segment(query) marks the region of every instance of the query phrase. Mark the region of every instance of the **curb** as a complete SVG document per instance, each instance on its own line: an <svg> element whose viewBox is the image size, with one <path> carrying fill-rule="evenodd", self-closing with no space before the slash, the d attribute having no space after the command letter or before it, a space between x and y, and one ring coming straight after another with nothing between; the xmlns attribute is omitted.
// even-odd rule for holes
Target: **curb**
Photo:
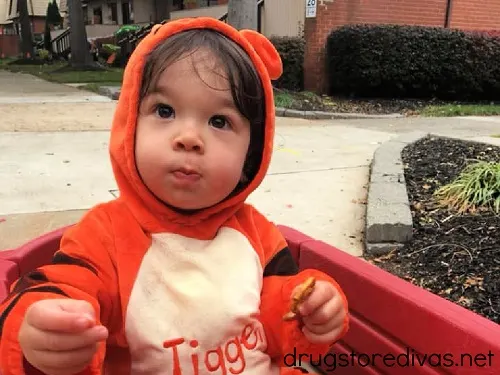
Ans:
<svg viewBox="0 0 500 375"><path fill-rule="evenodd" d="M444 138L499 146L500 142L491 142L491 140L474 140L450 136L442 136L417 131L403 134L380 145L375 152L370 167L370 173L367 203L365 229L365 252L376 256L383 255L403 246L413 238L413 220L404 175L404 168L401 156L401 152L406 146L423 138L434 136Z"/></svg>
<svg viewBox="0 0 500 375"><path fill-rule="evenodd" d="M386 254L396 248L402 247L406 243L412 239L413 231L413 220L410 208L404 175L404 169L401 157L401 152L408 144L413 143L429 135L428 133L418 132L404 134L386 142L377 148L370 166L370 177L367 202L365 237L365 252L376 255Z"/></svg>
<svg viewBox="0 0 500 375"><path fill-rule="evenodd" d="M119 86L99 86L98 90L98 94L109 97L110 99L114 100L118 100L118 99L120 95L120 90Z"/></svg>
<svg viewBox="0 0 500 375"><path fill-rule="evenodd" d="M275 110L275 115L278 117L285 117L309 119L386 119L403 118L404 116L400 113L376 115L378 114L348 113L335 112L313 111L305 111L276 107ZM98 92L101 95L106 96L114 100L118 100L120 93L119 86L100 86Z"/></svg>
<svg viewBox="0 0 500 375"><path fill-rule="evenodd" d="M277 117L288 117L310 119L386 119L403 118L404 116L398 113L381 115L374 114L352 113L331 112L319 111L304 111L284 108L280 107L276 107L275 112Z"/></svg>

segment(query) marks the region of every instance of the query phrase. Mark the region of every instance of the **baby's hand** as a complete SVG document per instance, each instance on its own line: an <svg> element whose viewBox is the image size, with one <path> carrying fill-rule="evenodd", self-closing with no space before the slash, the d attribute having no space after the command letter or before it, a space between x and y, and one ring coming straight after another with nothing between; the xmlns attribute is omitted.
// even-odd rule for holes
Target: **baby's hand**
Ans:
<svg viewBox="0 0 500 375"><path fill-rule="evenodd" d="M347 313L344 307L342 299L334 285L326 281L318 280L311 294L298 308L300 314L304 323L303 331L305 336L310 342L319 344L332 342L340 335L344 327L344 320Z"/></svg>
<svg viewBox="0 0 500 375"><path fill-rule="evenodd" d="M103 326L96 326L94 309L88 302L84 301L68 299L51 299L35 302L27 311L20 329L18 339L25 358L33 366L47 375L65 375L74 374L82 371L90 364L97 349L98 342L106 339L108 334L107 329Z"/></svg>

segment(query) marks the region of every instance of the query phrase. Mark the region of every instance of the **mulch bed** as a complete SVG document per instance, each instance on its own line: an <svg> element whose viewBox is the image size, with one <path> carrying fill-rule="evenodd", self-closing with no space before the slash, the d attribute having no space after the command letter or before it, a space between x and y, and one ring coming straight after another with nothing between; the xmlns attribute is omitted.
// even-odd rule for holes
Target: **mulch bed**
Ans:
<svg viewBox="0 0 500 375"><path fill-rule="evenodd" d="M306 111L321 111L343 113L387 114L392 114L396 113L408 116L417 115L420 110L430 105L440 105L449 104L451 103L434 99L425 100L417 99L394 99L372 98L364 98L360 99L344 97L333 97L325 95L317 95L305 92L298 92L281 89L276 89L276 92L287 93L294 99L292 109Z"/></svg>
<svg viewBox="0 0 500 375"><path fill-rule="evenodd" d="M480 160L500 162L500 147L437 137L428 137L406 147L403 151L402 156L405 167L405 176L414 226L414 238L405 247L378 258L366 257L369 261L385 270L462 306L500 324L500 216L490 211L479 211L474 214L468 213L463 214L441 207L433 198L434 191L441 186L450 182L469 164L475 160Z"/></svg>
<svg viewBox="0 0 500 375"><path fill-rule="evenodd" d="M300 92L290 92L294 99L293 109L307 111L321 111L343 113L389 114L398 113L408 115L416 114L418 110L430 105L435 105L444 104L444 102L408 99L353 99L342 97L334 97L314 95L310 95Z"/></svg>

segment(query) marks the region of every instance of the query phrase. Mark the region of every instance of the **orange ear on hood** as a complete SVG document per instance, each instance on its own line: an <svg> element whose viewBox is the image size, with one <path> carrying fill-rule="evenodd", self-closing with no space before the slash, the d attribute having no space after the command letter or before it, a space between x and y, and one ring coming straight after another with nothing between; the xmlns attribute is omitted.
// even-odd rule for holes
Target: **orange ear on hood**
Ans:
<svg viewBox="0 0 500 375"><path fill-rule="evenodd" d="M261 34L253 30L246 29L240 30L240 34L242 34L250 43L264 64L272 81L279 78L283 72L282 62L279 54L273 44L265 37Z"/></svg>

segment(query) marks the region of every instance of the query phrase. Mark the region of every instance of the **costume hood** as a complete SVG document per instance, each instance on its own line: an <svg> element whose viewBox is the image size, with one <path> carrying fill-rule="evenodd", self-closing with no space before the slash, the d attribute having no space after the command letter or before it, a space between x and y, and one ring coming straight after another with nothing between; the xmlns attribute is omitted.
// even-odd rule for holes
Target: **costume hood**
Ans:
<svg viewBox="0 0 500 375"><path fill-rule="evenodd" d="M121 91L113 121L111 132L110 147L111 164L120 193L119 200L125 204L145 230L153 233L175 229L198 224L203 221L202 227L208 237L244 204L245 199L260 185L268 169L272 153L275 124L275 108L271 80L277 79L282 73L282 62L276 49L267 38L253 30L237 30L230 25L213 18L188 18L171 21L163 25L159 24L154 26L151 31L138 45L131 56L125 70ZM193 28L208 28L218 31L234 41L249 55L262 81L265 98L265 128L262 160L257 174L239 193L213 206L188 215L179 213L171 209L155 197L143 183L136 168L134 152L134 143L143 69L149 53L160 43L173 34Z"/></svg>

